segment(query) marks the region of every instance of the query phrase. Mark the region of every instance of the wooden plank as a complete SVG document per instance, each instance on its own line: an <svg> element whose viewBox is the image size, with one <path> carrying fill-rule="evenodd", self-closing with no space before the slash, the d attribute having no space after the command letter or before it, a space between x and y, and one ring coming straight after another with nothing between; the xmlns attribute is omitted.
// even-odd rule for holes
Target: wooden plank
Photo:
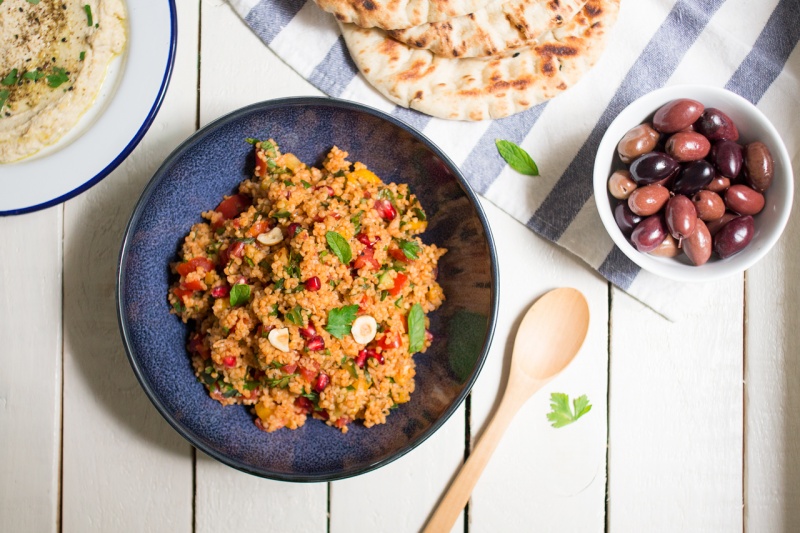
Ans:
<svg viewBox="0 0 800 533"><path fill-rule="evenodd" d="M604 526L605 502L605 459L607 416L607 356L608 284L571 255L539 237L485 200L484 204L497 245L498 257L507 259L500 262L501 307L494 343L481 375L473 389L471 407L473 437L478 436L488 416L496 406L501 385L505 383L516 329L527 308L547 290L568 285L581 290L589 302L591 321L585 344L574 362L562 374L523 406L508 430L474 490L470 508L472 531L601 531ZM551 427L546 419L551 392L563 392L575 397L586 394L593 405L592 411L573 425L557 429Z"/></svg>
<svg viewBox="0 0 800 533"><path fill-rule="evenodd" d="M616 288L612 291L610 355L608 523L610 531L742 531L742 406L743 288L741 275L710 284L708 299L693 309L688 309L681 322L671 323Z"/></svg>
<svg viewBox="0 0 800 533"><path fill-rule="evenodd" d="M747 531L800 531L800 440L800 419L797 415L797 407L800 403L800 305L800 288L796 281L798 276L797 251L800 244L800 218L796 191L793 212L785 233L772 251L747 273L746 296L748 319L746 323L745 395L745 461L746 475L745 498L745 523ZM800 47L791 56L785 72L770 88L760 107L768 116L781 134L791 156L796 177L800 169L800 137L796 132L796 112L787 112L786 104L778 105L776 101L787 102L796 101L797 75L800 70Z"/></svg>
<svg viewBox="0 0 800 533"><path fill-rule="evenodd" d="M140 145L116 171L97 186L67 204L65 220L65 342L63 528L65 532L116 531L192 531L192 473L191 448L161 417L146 397L131 370L122 348L116 319L114 295L115 273L122 234L135 201L160 163L178 143L195 130L196 109L198 2L177 2L180 26L177 56L170 87L158 117Z"/></svg>
<svg viewBox="0 0 800 533"><path fill-rule="evenodd" d="M4 292L0 304L0 400L0 480L0 531L58 531L61 424L62 352L62 235L63 209L59 206L28 215L0 218L0 246L6 259L0 269L0 285Z"/></svg>
<svg viewBox="0 0 800 533"><path fill-rule="evenodd" d="M224 114L251 103L275 97L317 93L313 88L278 59L246 26L225 1L218 0L202 0L202 24L200 120L201 126ZM212 532L231 529L269 529L281 531L324 531L327 523L328 485L324 483L308 484L292 484L265 480L244 474L217 463L203 454L199 454L196 466L196 524L198 532ZM241 79L246 75L247 83L236 83L236 90L231 90L233 80Z"/></svg>

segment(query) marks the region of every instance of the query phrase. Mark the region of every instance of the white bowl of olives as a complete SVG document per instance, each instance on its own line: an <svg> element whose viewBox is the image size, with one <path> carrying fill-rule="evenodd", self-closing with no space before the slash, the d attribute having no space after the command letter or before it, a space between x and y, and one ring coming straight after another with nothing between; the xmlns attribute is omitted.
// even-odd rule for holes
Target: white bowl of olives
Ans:
<svg viewBox="0 0 800 533"><path fill-rule="evenodd" d="M619 249L640 267L661 276L680 281L701 281L721 278L744 271L764 256L778 240L787 223L793 199L793 174L789 155L775 127L754 105L732 92L717 87L685 85L666 87L644 95L624 109L610 125L600 143L595 161L593 180L595 201L605 228Z"/></svg>

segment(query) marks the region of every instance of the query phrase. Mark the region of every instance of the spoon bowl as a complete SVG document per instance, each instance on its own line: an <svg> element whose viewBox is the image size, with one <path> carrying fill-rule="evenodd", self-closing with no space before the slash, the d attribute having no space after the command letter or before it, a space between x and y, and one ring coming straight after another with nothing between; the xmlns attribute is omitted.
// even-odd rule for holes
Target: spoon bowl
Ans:
<svg viewBox="0 0 800 533"><path fill-rule="evenodd" d="M589 308L583 293L571 288L559 288L546 293L528 309L518 329L513 350L509 376L501 401L469 458L459 472L424 529L424 533L434 533L451 530L457 517L468 501L472 490L509 424L522 405L534 394L565 369L578 353L585 339L589 324Z"/></svg>

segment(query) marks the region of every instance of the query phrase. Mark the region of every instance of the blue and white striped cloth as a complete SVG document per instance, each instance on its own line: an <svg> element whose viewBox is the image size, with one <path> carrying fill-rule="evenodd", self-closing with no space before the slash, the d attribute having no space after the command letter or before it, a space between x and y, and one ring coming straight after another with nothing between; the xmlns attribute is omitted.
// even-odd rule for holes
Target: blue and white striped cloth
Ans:
<svg viewBox="0 0 800 533"><path fill-rule="evenodd" d="M608 125L626 105L645 93L665 85L695 83L722 86L757 104L777 126L794 160L794 168L800 167L800 49L800 0L623 0L619 18L601 60L575 87L551 101L505 119L475 123L444 121L399 107L386 100L365 81L350 58L333 17L319 9L312 0L228 0L257 35L292 68L328 95L364 103L395 115L427 134L460 166L473 188L538 234L575 253L608 280L671 320L679 319L703 294L702 288L667 281L639 269L615 247L602 226L592 198L592 169L598 144ZM499 137L521 144L537 162L543 176L532 178L513 172L497 154L493 141Z"/></svg>

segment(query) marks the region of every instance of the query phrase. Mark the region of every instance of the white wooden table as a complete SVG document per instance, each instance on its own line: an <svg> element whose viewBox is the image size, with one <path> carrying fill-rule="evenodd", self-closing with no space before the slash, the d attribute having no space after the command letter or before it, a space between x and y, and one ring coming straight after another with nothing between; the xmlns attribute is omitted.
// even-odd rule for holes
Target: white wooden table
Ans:
<svg viewBox="0 0 800 533"><path fill-rule="evenodd" d="M287 484L244 475L194 451L157 413L134 378L120 342L114 304L114 277L122 233L138 196L162 160L196 128L245 104L275 97L319 94L260 43L223 0L180 0L178 56L169 92L157 119L140 146L112 175L84 194L60 206L29 215L0 219L0 504L0 532L216 532L220 531L355 532L410 532L419 530L463 459L466 441L479 435L505 377L513 332L527 306L545 291L556 286L577 286L590 302L592 321L585 346L573 365L520 412L474 492L466 514L453 531L488 532L523 531L800 531L800 290L796 250L800 249L800 217L795 215L776 250L747 274L715 283L709 300L680 323L671 324L607 283L577 259L542 240L488 202L483 202L499 249L501 308L493 348L468 402L431 439L397 462L357 478L326 484ZM589 395L594 409L575 425L552 429L545 418L550 391ZM789 149L799 165L798 138Z"/></svg>

